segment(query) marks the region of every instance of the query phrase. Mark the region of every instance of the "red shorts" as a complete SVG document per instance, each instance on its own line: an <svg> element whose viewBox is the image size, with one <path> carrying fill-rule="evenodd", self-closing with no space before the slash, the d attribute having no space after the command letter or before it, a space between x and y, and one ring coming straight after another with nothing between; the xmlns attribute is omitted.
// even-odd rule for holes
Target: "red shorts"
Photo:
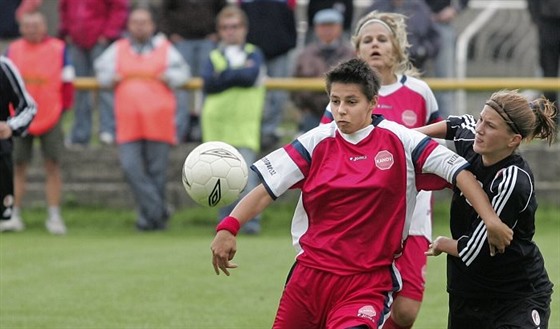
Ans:
<svg viewBox="0 0 560 329"><path fill-rule="evenodd" d="M388 295L393 289L393 276L389 268L377 271L345 276L341 276L307 267L300 264L296 264L283 292L273 328L278 329L309 328L345 328L362 325L375 329L379 327L390 308Z"/></svg>
<svg viewBox="0 0 560 329"><path fill-rule="evenodd" d="M409 298L418 301L422 301L425 288L425 281L427 265L427 257L424 252L428 250L430 242L423 236L409 236L407 239L402 256L396 259L395 264L402 277L402 289L396 295Z"/></svg>

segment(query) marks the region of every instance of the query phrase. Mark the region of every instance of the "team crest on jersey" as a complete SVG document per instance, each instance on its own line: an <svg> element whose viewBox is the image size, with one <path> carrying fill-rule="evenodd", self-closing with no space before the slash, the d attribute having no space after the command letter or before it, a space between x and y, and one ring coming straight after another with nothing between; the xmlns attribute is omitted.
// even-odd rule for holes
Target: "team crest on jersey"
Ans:
<svg viewBox="0 0 560 329"><path fill-rule="evenodd" d="M402 121L406 126L411 127L415 126L417 124L418 120L417 114L414 111L410 110L406 110L402 112L402 118L401 116Z"/></svg>
<svg viewBox="0 0 560 329"><path fill-rule="evenodd" d="M377 314L373 306L369 305L368 305L361 307L358 311L357 316L361 318L365 318L371 320L371 321L375 321L375 318Z"/></svg>
<svg viewBox="0 0 560 329"><path fill-rule="evenodd" d="M388 151L387 150L383 150L378 153L375 157L375 163L378 168L382 170L387 170L391 168L394 163L394 159L392 154Z"/></svg>
<svg viewBox="0 0 560 329"><path fill-rule="evenodd" d="M540 317L540 316L537 310L532 310L531 316L533 321L536 326L539 326L541 322Z"/></svg>

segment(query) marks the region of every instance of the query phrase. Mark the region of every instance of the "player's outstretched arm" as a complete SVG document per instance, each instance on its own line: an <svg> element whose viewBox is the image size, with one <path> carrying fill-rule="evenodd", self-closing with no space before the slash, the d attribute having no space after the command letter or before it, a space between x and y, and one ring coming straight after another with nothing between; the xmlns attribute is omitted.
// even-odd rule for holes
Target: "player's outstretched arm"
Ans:
<svg viewBox="0 0 560 329"><path fill-rule="evenodd" d="M490 253L493 257L497 252L502 253L506 250L505 249L510 243L513 237L513 231L504 223L501 220L495 212L490 203L486 194L482 189L472 173L467 170L462 170L457 176L457 185L471 204L483 221L487 229L488 240L490 247Z"/></svg>
<svg viewBox="0 0 560 329"><path fill-rule="evenodd" d="M445 121L441 121L429 125L416 128L414 130L418 131L424 134L433 138L445 139L447 132L447 122Z"/></svg>
<svg viewBox="0 0 560 329"><path fill-rule="evenodd" d="M217 226L217 233L211 245L212 257L212 263L217 275L219 275L220 270L229 277L229 269L238 267L236 263L231 262L236 252L236 234L240 227L265 209L273 200L262 184L259 184L240 201L229 216L223 220L221 224Z"/></svg>

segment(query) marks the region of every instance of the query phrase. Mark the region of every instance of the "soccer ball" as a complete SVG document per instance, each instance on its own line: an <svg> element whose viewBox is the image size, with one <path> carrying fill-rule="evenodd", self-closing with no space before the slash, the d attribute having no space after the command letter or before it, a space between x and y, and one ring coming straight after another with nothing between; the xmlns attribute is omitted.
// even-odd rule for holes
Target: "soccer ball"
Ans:
<svg viewBox="0 0 560 329"><path fill-rule="evenodd" d="M248 178L248 169L245 160L236 148L226 143L217 141L212 141L201 144L191 151L186 158L182 170L182 182L185 189L189 196L197 203L203 206L209 207L222 206L228 205L237 199L246 186Z"/></svg>

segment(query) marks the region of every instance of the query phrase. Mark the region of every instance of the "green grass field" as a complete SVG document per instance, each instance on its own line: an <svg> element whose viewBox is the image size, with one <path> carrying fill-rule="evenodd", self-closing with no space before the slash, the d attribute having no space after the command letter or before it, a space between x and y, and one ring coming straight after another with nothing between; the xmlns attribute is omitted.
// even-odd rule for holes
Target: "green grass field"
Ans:
<svg viewBox="0 0 560 329"><path fill-rule="evenodd" d="M212 267L209 246L213 236L213 219L216 211L199 208L181 210L173 216L169 230L157 233L140 233L133 229L134 215L131 211L123 210L64 207L63 211L70 233L62 237L48 235L43 225L45 214L41 209L25 210L23 214L27 225L26 231L19 233L5 233L0 235L0 328L71 328L75 329L114 328L270 328L272 323L283 284L294 257L289 231L292 204L278 203L264 214L263 234L257 237L239 236L236 260L239 266L230 277L215 275ZM446 327L447 297L445 290L445 256L429 260L427 289L423 306L415 328L437 329ZM544 254L550 276L554 283L560 282L560 208L542 206L539 210L536 240ZM448 232L445 218L447 204L438 203L434 236ZM549 328L560 328L559 302L553 300L553 311Z"/></svg>

